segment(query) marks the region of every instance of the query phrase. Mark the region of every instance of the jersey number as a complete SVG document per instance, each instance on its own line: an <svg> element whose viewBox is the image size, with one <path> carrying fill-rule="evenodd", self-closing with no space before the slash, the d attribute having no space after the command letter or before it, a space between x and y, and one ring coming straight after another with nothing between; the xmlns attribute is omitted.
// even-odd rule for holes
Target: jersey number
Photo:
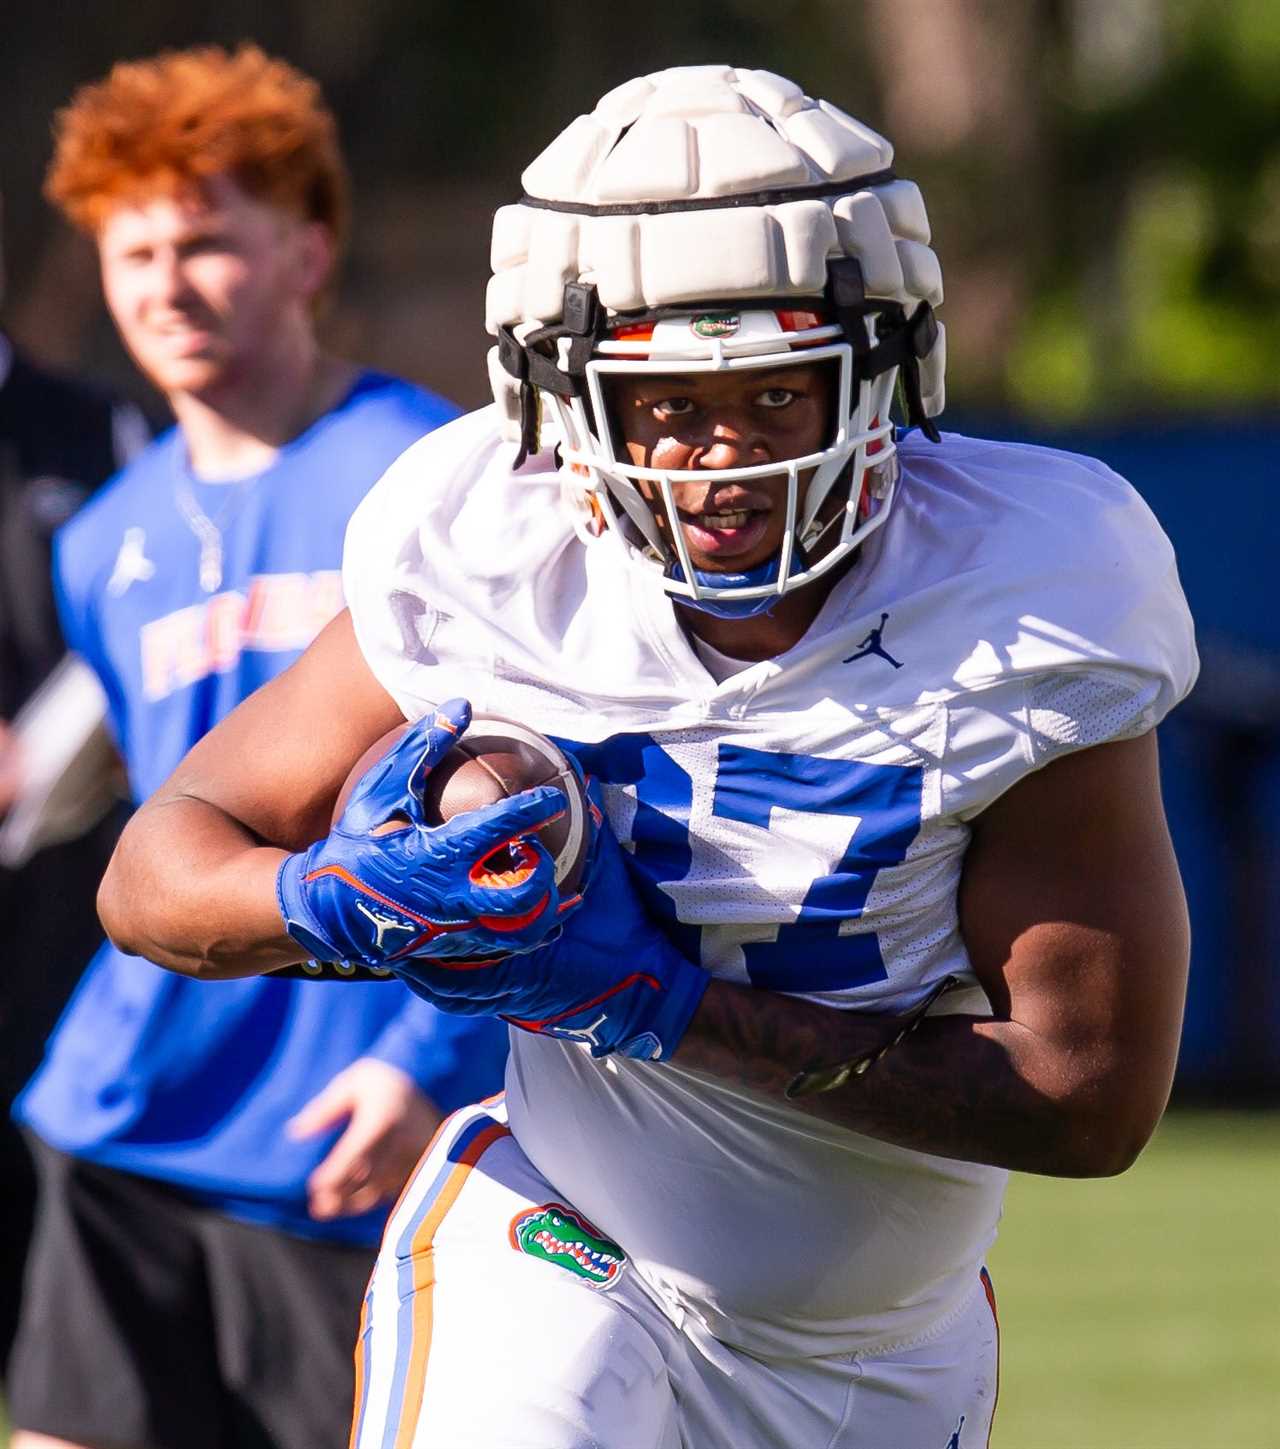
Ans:
<svg viewBox="0 0 1280 1449"><path fill-rule="evenodd" d="M833 872L812 880L794 922L779 926L775 940L745 943L743 949L748 976L758 987L792 991L829 991L861 986L887 977L875 933L840 934L842 923L859 920L879 871L902 862L921 825L922 768L917 765L881 765L806 755L772 753L723 742L717 744L711 815L769 829L776 812L846 818L848 839ZM677 943L695 961L699 960L701 928L679 921L671 896L661 887L684 880L692 869L693 783L688 773L648 735L617 735L595 746L565 742L588 771L607 784L636 786L637 803L629 844L642 895Z"/></svg>

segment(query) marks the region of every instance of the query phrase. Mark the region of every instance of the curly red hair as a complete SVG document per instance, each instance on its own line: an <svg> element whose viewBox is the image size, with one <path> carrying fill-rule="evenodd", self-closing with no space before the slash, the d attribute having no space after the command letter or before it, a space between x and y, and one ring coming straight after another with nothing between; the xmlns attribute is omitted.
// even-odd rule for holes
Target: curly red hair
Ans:
<svg viewBox="0 0 1280 1449"><path fill-rule="evenodd" d="M255 45L243 44L233 54L217 45L164 53L147 60L117 63L103 81L82 87L55 119L55 151L45 182L45 196L77 226L94 233L117 205L180 192L214 175L228 173L250 194L306 219L324 224L340 244L346 231L348 184L334 119L314 81L284 61L269 57Z"/></svg>

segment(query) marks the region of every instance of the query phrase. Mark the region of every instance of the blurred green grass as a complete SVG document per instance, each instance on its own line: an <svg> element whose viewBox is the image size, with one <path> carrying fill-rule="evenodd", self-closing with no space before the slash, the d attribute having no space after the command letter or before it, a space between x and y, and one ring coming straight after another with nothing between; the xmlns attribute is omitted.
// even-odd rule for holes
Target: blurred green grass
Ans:
<svg viewBox="0 0 1280 1449"><path fill-rule="evenodd" d="M1280 1113L1176 1112L1169 1114L1139 1162L1120 1178L1081 1182L1015 1175L1010 1184L1005 1220L990 1259L1002 1329L1002 1379L991 1449L1280 1449Z"/></svg>

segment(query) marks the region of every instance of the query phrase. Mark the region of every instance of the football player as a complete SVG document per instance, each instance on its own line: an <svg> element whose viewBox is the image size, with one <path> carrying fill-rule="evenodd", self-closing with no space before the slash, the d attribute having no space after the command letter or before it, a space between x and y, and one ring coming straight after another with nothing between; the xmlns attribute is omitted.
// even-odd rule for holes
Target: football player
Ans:
<svg viewBox="0 0 1280 1449"><path fill-rule="evenodd" d="M344 565L349 610L300 662L208 736L131 825L103 889L107 928L124 947L211 978L319 955L391 967L437 1004L514 1024L505 1100L456 1114L427 1153L392 1217L365 1305L354 1442L362 1446L836 1446L976 1449L987 1441L997 1390L995 1303L985 1266L1009 1169L1070 1176L1112 1175L1132 1163L1163 1111L1176 1053L1187 958L1185 910L1159 798L1153 727L1194 681L1193 636L1168 543L1134 491L1098 461L1052 450L938 434L944 365L940 274L919 189L894 173L891 146L863 124L772 73L711 65L647 75L610 92L527 168L522 199L496 215L488 308L496 404L424 439L395 463L352 521ZM563 799L543 789L429 829L412 788L467 726L467 705L522 719L572 748L604 810L582 899L561 900L533 830ZM417 722L327 835L330 805L350 761L401 716ZM483 866L487 850L520 835L527 865L506 901ZM374 934L360 908L373 898L405 924L395 943Z"/></svg>

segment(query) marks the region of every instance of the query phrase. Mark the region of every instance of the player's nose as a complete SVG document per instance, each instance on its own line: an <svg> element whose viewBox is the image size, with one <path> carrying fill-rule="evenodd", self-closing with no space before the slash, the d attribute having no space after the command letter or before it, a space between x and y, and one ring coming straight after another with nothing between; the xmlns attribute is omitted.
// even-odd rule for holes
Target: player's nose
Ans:
<svg viewBox="0 0 1280 1449"><path fill-rule="evenodd" d="M769 461L769 452L766 441L761 434L745 425L731 421L717 423L706 444L698 451L694 467L716 469L739 467Z"/></svg>
<svg viewBox="0 0 1280 1449"><path fill-rule="evenodd" d="M175 248L157 248L149 269L152 296L159 302L169 306L179 306L188 301L196 294L183 259Z"/></svg>

